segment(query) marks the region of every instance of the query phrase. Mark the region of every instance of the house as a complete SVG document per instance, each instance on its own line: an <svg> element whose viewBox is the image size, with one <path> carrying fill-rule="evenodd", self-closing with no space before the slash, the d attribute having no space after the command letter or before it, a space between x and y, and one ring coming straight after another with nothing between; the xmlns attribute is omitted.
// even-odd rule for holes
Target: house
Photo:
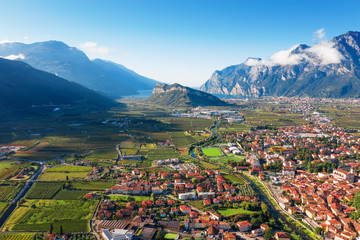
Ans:
<svg viewBox="0 0 360 240"><path fill-rule="evenodd" d="M192 192L187 192L189 193L182 193L178 194L178 198L181 200L185 200L194 199L196 198L196 193Z"/></svg>
<svg viewBox="0 0 360 240"><path fill-rule="evenodd" d="M290 236L289 233L285 232L279 232L275 233L275 238L278 240L290 240Z"/></svg>
<svg viewBox="0 0 360 240"><path fill-rule="evenodd" d="M252 224L250 222L246 221L241 221L243 222L238 222L237 225L238 227L240 232L251 231L252 229Z"/></svg>
<svg viewBox="0 0 360 240"><path fill-rule="evenodd" d="M224 231L223 238L225 240L236 240L236 236L235 233L227 231L225 233Z"/></svg>
<svg viewBox="0 0 360 240"><path fill-rule="evenodd" d="M265 232L266 231L260 228L258 229L252 230L251 232L253 236L260 236L264 235Z"/></svg>
<svg viewBox="0 0 360 240"><path fill-rule="evenodd" d="M213 210L211 210L207 211L207 212L212 220L216 220L217 221L221 220L221 215Z"/></svg>
<svg viewBox="0 0 360 240"><path fill-rule="evenodd" d="M180 211L184 214L189 214L191 210L191 208L189 206L185 205L181 205L180 207Z"/></svg>
<svg viewBox="0 0 360 240"><path fill-rule="evenodd" d="M192 218L196 218L198 215L199 214L195 211L191 211L189 214L189 217Z"/></svg>

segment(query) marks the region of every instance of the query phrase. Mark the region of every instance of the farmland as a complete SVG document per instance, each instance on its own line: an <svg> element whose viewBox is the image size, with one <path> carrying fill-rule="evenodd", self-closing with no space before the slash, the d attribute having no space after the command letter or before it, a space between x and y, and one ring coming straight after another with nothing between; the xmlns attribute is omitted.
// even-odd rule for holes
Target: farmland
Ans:
<svg viewBox="0 0 360 240"><path fill-rule="evenodd" d="M235 183L244 183L244 179L241 178L235 175L223 175L225 179L229 180L232 184Z"/></svg>
<svg viewBox="0 0 360 240"><path fill-rule="evenodd" d="M64 183L55 183L51 182L47 183L48 182L35 182L34 184L26 196L27 199L52 199L63 187Z"/></svg>
<svg viewBox="0 0 360 240"><path fill-rule="evenodd" d="M87 192L88 191L74 190L60 190L53 198L53 199L58 200L78 200L82 198Z"/></svg>
<svg viewBox="0 0 360 240"><path fill-rule="evenodd" d="M27 200L19 207L18 207L8 220L4 228L7 230L30 231L48 231L50 223L54 223L54 230L58 232L61 224L66 232L88 232L88 220L92 217L97 201L93 200L81 201L83 200Z"/></svg>
<svg viewBox="0 0 360 240"><path fill-rule="evenodd" d="M1 161L0 162L0 180L3 180L15 175L21 170L26 167L30 165L29 163L19 164L14 164L13 161L5 160Z"/></svg>
<svg viewBox="0 0 360 240"><path fill-rule="evenodd" d="M256 191L253 189L251 185L246 184L242 184L237 186L239 189L239 195L246 196L254 196L258 195Z"/></svg>
<svg viewBox="0 0 360 240"><path fill-rule="evenodd" d="M86 178L87 174L91 172L92 168L91 167L73 166L58 166L60 167L55 167L48 169L42 176L41 174L40 180L47 181L66 181L67 179L71 180L78 179L82 179Z"/></svg>
<svg viewBox="0 0 360 240"><path fill-rule="evenodd" d="M13 182L7 181L9 182L0 182L0 202L4 202L11 201L21 189L24 184L20 182Z"/></svg>
<svg viewBox="0 0 360 240"><path fill-rule="evenodd" d="M202 148L202 150L203 154L209 157L214 157L221 156L223 155L222 151L218 148L212 147L208 147L206 148Z"/></svg>
<svg viewBox="0 0 360 240"><path fill-rule="evenodd" d="M0 240L32 240L34 238L35 234L36 233L0 233Z"/></svg>
<svg viewBox="0 0 360 240"><path fill-rule="evenodd" d="M84 182L72 182L71 184L71 188L74 189L95 190L104 190L108 188L109 188L115 184L114 182L95 181L86 181Z"/></svg>

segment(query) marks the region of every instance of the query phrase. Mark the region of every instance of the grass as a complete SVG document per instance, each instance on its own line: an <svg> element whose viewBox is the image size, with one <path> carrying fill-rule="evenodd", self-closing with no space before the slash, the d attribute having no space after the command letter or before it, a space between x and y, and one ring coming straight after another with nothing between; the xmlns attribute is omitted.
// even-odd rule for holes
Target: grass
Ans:
<svg viewBox="0 0 360 240"><path fill-rule="evenodd" d="M206 148L202 148L202 150L203 154L209 157L216 157L221 156L223 155L222 151L218 148L210 147Z"/></svg>
<svg viewBox="0 0 360 240"><path fill-rule="evenodd" d="M40 176L39 180L44 181L66 181L67 176L69 180L70 180L79 179L77 180L85 179L87 175L90 172L71 172L67 173L59 172L50 172L46 171L43 175Z"/></svg>
<svg viewBox="0 0 360 240"><path fill-rule="evenodd" d="M204 209L203 200L197 200L189 202L189 204L196 208L200 210L203 210Z"/></svg>
<svg viewBox="0 0 360 240"><path fill-rule="evenodd" d="M178 235L179 234L171 233L166 233L165 237L164 235L165 239L177 239Z"/></svg>
<svg viewBox="0 0 360 240"><path fill-rule="evenodd" d="M197 141L192 137L188 135L186 135L182 132L172 132L168 135L170 135L170 138L174 143L177 147L182 146L190 145L191 144Z"/></svg>
<svg viewBox="0 0 360 240"><path fill-rule="evenodd" d="M54 230L57 231L62 224L64 232L85 232L89 231L89 226L88 222L93 214L98 201L94 200L89 200L85 201L79 200L26 200L23 204L15 210L6 223L4 229L8 231L48 231L50 223L54 223Z"/></svg>
<svg viewBox="0 0 360 240"><path fill-rule="evenodd" d="M241 178L235 175L223 175L223 177L227 180L229 180L232 184L235 183L244 183L244 180Z"/></svg>
<svg viewBox="0 0 360 240"><path fill-rule="evenodd" d="M238 209L232 208L227 208L223 209L217 210L223 217L227 217L239 214L246 214L251 215L257 213L259 213L259 211L253 211L245 210L241 208L236 208Z"/></svg>

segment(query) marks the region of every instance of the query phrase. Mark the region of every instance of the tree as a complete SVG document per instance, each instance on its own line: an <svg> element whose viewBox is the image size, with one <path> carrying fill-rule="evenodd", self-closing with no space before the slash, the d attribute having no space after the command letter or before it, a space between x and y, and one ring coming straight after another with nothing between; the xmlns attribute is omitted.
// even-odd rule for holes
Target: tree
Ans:
<svg viewBox="0 0 360 240"><path fill-rule="evenodd" d="M273 231L272 227L270 227L265 231L264 238L266 240L271 240L273 235Z"/></svg>
<svg viewBox="0 0 360 240"><path fill-rule="evenodd" d="M66 179L66 181L69 181L69 178L67 174Z"/></svg>
<svg viewBox="0 0 360 240"><path fill-rule="evenodd" d="M154 199L155 201L154 193L151 193L151 199L154 203Z"/></svg>
<svg viewBox="0 0 360 240"><path fill-rule="evenodd" d="M60 227L60 235L61 235L65 234L63 232L63 228L61 224Z"/></svg>
<svg viewBox="0 0 360 240"><path fill-rule="evenodd" d="M315 233L321 235L322 233L322 228L320 227L316 227L315 229Z"/></svg>
<svg viewBox="0 0 360 240"><path fill-rule="evenodd" d="M159 232L158 230L155 238L157 240L164 240L165 239L164 234L160 229Z"/></svg>
<svg viewBox="0 0 360 240"><path fill-rule="evenodd" d="M51 222L49 232L51 235L53 232L53 224Z"/></svg>

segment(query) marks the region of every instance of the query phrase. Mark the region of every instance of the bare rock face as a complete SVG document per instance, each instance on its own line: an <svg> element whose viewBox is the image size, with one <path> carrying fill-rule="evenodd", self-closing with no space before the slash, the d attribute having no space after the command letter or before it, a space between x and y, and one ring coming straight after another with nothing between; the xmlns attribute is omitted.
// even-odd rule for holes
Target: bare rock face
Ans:
<svg viewBox="0 0 360 240"><path fill-rule="evenodd" d="M310 47L304 44L300 44L288 49L274 54L270 59L266 61L259 58L250 58L241 64L228 67L220 71L215 71L210 78L200 88L202 91L214 94L232 95L242 97L281 96L299 96L322 97L360 97L360 32L349 32L332 39L331 41L321 42Z"/></svg>

